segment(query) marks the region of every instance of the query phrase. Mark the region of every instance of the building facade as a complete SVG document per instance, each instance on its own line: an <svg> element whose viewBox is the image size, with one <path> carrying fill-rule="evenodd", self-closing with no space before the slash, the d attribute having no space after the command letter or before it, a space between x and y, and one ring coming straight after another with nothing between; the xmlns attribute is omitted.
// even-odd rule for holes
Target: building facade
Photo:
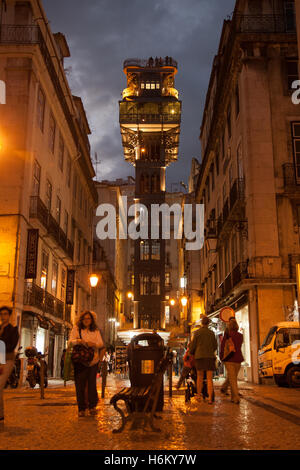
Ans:
<svg viewBox="0 0 300 470"><path fill-rule="evenodd" d="M230 305L234 310L244 336L244 353L245 361L242 373L247 380L258 381L257 351L270 327L277 322L296 317L297 312L296 265L300 261L299 216L300 201L299 168L300 108L292 103L292 82L298 78L298 53L294 2L281 0L273 1L237 0L233 18L224 22L218 53L214 61L205 106L201 129L202 159L195 190L196 200L205 204L205 244L200 254L200 279L205 312L213 317L218 315L221 308Z"/></svg>
<svg viewBox="0 0 300 470"><path fill-rule="evenodd" d="M124 63L124 72L127 77L127 87L123 92L123 99L120 103L120 124L125 160L133 164L135 168L135 201L143 205L147 209L135 215L137 225L139 219L147 218L146 211L148 211L148 223L151 227L151 205L156 204L160 205L165 203L165 177L166 167L177 159L179 140L181 113L181 103L178 99L178 93L174 86L174 78L177 71L177 64L171 57L151 59L147 60L128 59ZM135 240L134 267L134 328L153 328L158 329L165 328L165 308L166 304L165 293L165 271L166 245L162 235L161 219L157 225L157 239L150 238L149 233Z"/></svg>
<svg viewBox="0 0 300 470"><path fill-rule="evenodd" d="M11 305L14 310L14 320L21 330L21 346L35 345L41 352L48 352L49 375L59 376L59 363L62 350L77 314L83 310L91 307L91 290L88 278L92 261L93 237L93 216L97 201L97 194L93 182L94 172L90 158L89 127L82 102L79 97L72 96L64 70L64 60L70 53L65 37L61 33L53 34L40 1L1 1L0 60L0 79L6 83L6 104L0 106L0 131L1 145L0 168L0 304Z"/></svg>

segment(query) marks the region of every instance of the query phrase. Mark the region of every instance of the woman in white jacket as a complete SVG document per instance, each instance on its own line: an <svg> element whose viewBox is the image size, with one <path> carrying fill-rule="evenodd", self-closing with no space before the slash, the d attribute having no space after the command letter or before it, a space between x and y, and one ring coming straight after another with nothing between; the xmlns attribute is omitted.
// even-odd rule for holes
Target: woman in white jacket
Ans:
<svg viewBox="0 0 300 470"><path fill-rule="evenodd" d="M78 407L79 417L85 416L86 410L89 407L89 415L96 415L97 411L96 408L98 401L98 397L96 380L97 378L98 366L100 359L99 351L101 348L101 357L104 352L104 344L98 327L95 320L95 314L90 311L86 311L81 314L77 324L73 328L69 340L73 345L78 344L84 344L94 349L94 355L93 359L88 366L80 363L74 363L74 373L76 392ZM88 403L86 403L86 388L88 388Z"/></svg>

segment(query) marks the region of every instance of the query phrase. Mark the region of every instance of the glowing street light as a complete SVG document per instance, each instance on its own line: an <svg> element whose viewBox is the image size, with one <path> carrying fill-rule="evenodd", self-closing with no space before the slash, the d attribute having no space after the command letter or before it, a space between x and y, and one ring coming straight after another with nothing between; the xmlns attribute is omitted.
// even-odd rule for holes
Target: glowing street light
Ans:
<svg viewBox="0 0 300 470"><path fill-rule="evenodd" d="M91 274L93 275L90 275L89 280L91 287L93 288L97 287L99 281L99 277L95 274Z"/></svg>
<svg viewBox="0 0 300 470"><path fill-rule="evenodd" d="M173 306L174 306L176 302L174 301L176 300L172 299L170 301L170 305Z"/></svg>
<svg viewBox="0 0 300 470"><path fill-rule="evenodd" d="M186 296L183 296L181 299L181 303L184 308L187 304L188 300Z"/></svg>
<svg viewBox="0 0 300 470"><path fill-rule="evenodd" d="M128 292L127 295L128 299L133 299L133 293L132 292Z"/></svg>

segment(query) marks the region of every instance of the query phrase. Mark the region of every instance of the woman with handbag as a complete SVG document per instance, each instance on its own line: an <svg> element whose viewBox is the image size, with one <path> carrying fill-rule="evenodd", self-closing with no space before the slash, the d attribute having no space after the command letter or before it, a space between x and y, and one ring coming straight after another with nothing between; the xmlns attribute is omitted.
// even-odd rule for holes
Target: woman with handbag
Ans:
<svg viewBox="0 0 300 470"><path fill-rule="evenodd" d="M8 307L4 306L0 308L0 318L1 322L0 329L0 356L5 356L4 358L0 357L0 423L4 423L4 410L3 391L13 368L14 367L15 355L14 351L18 343L19 339L19 335L18 328L13 326L10 322L10 320L12 313L12 309Z"/></svg>
<svg viewBox="0 0 300 470"><path fill-rule="evenodd" d="M96 408L98 401L98 397L96 380L97 378L98 366L100 359L99 351L101 348L102 356L104 351L104 344L98 327L95 319L96 315L90 311L86 311L81 314L76 326L74 326L70 336L69 342L72 343L72 359L74 366L74 375L78 407L79 417L84 417L88 407L91 417L97 414ZM88 403L86 403L86 390L87 388Z"/></svg>
<svg viewBox="0 0 300 470"><path fill-rule="evenodd" d="M225 332L221 345L221 355L222 361L225 365L228 379L231 390L231 401L237 404L240 402L238 388L237 379L241 364L244 360L241 350L241 347L243 343L243 335L238 332L239 327L235 319L230 319L227 330Z"/></svg>

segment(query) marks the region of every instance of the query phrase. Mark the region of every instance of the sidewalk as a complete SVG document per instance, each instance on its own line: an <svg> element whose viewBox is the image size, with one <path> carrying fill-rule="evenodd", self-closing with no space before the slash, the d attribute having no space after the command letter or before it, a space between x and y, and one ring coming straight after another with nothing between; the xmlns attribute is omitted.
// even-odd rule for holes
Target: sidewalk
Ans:
<svg viewBox="0 0 300 470"><path fill-rule="evenodd" d="M241 384L242 403L238 406L230 402L230 397L225 397L219 392L220 382L215 385L216 397L215 405L199 404L192 398L190 403L185 403L184 389L175 390L175 377L173 385L173 397L169 398L167 384L165 390L164 410L161 414L162 419L155 422L161 429L160 433L141 430L132 431L128 426L123 433L115 435L111 431L120 426L120 416L109 403L112 395L129 383L125 380L112 374L108 376L105 398L99 400L97 417L78 418L74 384L69 383L67 387L58 386L61 381L51 381L51 387L45 390L45 399L41 401L39 389L5 390L5 424L0 426L0 437L1 449L82 450L102 449L107 450L184 450L259 449L263 450L278 449L300 449L300 409L299 404L300 390L254 385L246 383ZM101 381L98 381L99 398L101 396Z"/></svg>

